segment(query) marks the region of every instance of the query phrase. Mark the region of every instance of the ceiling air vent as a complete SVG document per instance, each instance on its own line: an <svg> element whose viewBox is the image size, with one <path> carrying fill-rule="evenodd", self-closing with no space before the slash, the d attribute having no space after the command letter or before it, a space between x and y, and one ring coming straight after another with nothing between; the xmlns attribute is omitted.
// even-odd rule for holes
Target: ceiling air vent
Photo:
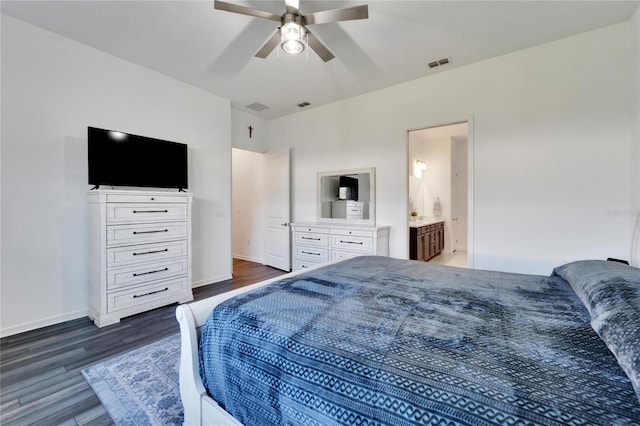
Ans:
<svg viewBox="0 0 640 426"><path fill-rule="evenodd" d="M303 102L302 102L296 105L299 106L297 107L303 108L310 105L310 103L306 101L305 101Z"/></svg>
<svg viewBox="0 0 640 426"><path fill-rule="evenodd" d="M265 105L258 102L255 102L249 105L245 105L247 106L245 107L255 111L260 112L264 110L269 109L269 107Z"/></svg>
<svg viewBox="0 0 640 426"><path fill-rule="evenodd" d="M435 61L433 61L428 64L429 68L434 68L439 66L448 64L450 61L450 59L448 58L443 58Z"/></svg>

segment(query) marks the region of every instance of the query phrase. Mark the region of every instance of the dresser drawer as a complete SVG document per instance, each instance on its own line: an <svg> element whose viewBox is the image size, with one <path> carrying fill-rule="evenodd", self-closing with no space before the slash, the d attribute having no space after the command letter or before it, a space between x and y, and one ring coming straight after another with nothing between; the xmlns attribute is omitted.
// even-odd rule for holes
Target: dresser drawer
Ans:
<svg viewBox="0 0 640 426"><path fill-rule="evenodd" d="M296 260L294 263L294 270L304 269L319 265L323 263L325 262L320 262L316 261L316 262L309 260Z"/></svg>
<svg viewBox="0 0 640 426"><path fill-rule="evenodd" d="M186 220L188 213L188 205L184 203L164 204L165 203L151 204L130 204L108 203L107 208L106 217L107 223L124 222L139 222L154 221L177 220Z"/></svg>
<svg viewBox="0 0 640 426"><path fill-rule="evenodd" d="M116 203L184 203L184 204L188 203L188 198L185 196L169 194L159 194L155 193L153 194L108 194L105 200L109 203L115 202Z"/></svg>
<svg viewBox="0 0 640 426"><path fill-rule="evenodd" d="M364 252L371 253L373 248L373 241L371 237L365 237L341 235L332 235L331 246L332 249L340 249L350 251L360 251Z"/></svg>
<svg viewBox="0 0 640 426"><path fill-rule="evenodd" d="M156 261L164 259L184 256L188 256L188 243L186 239L184 240L146 244L132 246L116 247L107 249L107 268L123 266L135 263Z"/></svg>
<svg viewBox="0 0 640 426"><path fill-rule="evenodd" d="M107 226L106 234L106 242L109 247L118 244L140 244L148 242L185 238L187 237L187 222L169 222L167 223L136 224L126 225L113 225Z"/></svg>
<svg viewBox="0 0 640 426"><path fill-rule="evenodd" d="M294 225L293 230L296 232L307 232L321 234L329 234L329 229L328 227L324 227L311 225Z"/></svg>
<svg viewBox="0 0 640 426"><path fill-rule="evenodd" d="M107 291L117 290L121 288L180 275L186 275L188 266L186 258L179 258L156 263L146 263L142 265L137 265L124 268L113 269L107 271Z"/></svg>
<svg viewBox="0 0 640 426"><path fill-rule="evenodd" d="M107 313L134 308L140 305L152 304L162 302L176 300L180 299L180 294L189 291L188 277L185 276L157 282L151 284L139 286L128 290L115 291L107 294Z"/></svg>
<svg viewBox="0 0 640 426"><path fill-rule="evenodd" d="M354 255L358 255L352 252L348 251L336 250L332 250L331 255L331 260L337 260L341 259L354 257Z"/></svg>
<svg viewBox="0 0 640 426"><path fill-rule="evenodd" d="M313 233L305 232L296 232L294 237L296 245L300 244L301 245L328 247L329 238L328 234Z"/></svg>
<svg viewBox="0 0 640 426"><path fill-rule="evenodd" d="M297 259L315 260L318 261L323 262L328 260L328 255L329 251L328 248L295 246L295 255Z"/></svg>
<svg viewBox="0 0 640 426"><path fill-rule="evenodd" d="M372 231L368 230L349 229L333 228L331 230L331 234L335 235L348 236L368 237L371 238L372 236Z"/></svg>

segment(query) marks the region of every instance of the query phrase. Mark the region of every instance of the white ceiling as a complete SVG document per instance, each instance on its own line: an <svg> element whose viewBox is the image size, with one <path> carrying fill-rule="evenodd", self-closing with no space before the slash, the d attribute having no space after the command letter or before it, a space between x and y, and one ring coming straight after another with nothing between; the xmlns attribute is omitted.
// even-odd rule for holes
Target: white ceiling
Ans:
<svg viewBox="0 0 640 426"><path fill-rule="evenodd" d="M298 111L297 104L307 100L310 108L564 37L628 20L638 7L639 1L379 1L326 1L300 0L301 14L368 3L370 19L309 26L337 57L325 64L311 51L307 64L305 55L291 56L281 53L278 58L275 51L266 59L253 58L254 54L278 26L272 21L215 10L212 1L12 1L2 0L1 12L230 99L234 107L254 113L245 106L257 102L271 107L255 115L269 119ZM284 1L227 1L280 14L284 12ZM445 57L450 58L451 64L429 70L427 63Z"/></svg>

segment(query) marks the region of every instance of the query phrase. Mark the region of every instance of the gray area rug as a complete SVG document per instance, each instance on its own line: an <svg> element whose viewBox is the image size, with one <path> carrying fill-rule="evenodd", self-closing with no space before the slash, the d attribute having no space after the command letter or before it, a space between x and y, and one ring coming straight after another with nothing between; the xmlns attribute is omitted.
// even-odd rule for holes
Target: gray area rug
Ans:
<svg viewBox="0 0 640 426"><path fill-rule="evenodd" d="M172 425L183 424L183 407L179 392L179 365L180 343L179 333L161 340L82 370L82 374L93 389L116 425Z"/></svg>

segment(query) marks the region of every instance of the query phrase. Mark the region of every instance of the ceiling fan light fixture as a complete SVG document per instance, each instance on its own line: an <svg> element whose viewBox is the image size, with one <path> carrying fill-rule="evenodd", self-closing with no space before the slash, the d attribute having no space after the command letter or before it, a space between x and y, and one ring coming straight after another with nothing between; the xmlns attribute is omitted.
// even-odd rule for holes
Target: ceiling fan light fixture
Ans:
<svg viewBox="0 0 640 426"><path fill-rule="evenodd" d="M301 25L295 22L290 22L283 24L280 30L281 36L281 47L283 51L289 54L298 54L303 52L305 48L306 31L304 29Z"/></svg>
<svg viewBox="0 0 640 426"><path fill-rule="evenodd" d="M323 24L364 19L369 17L367 4L332 10L325 10L303 15L299 11L299 0L285 0L285 13L278 15L271 12L231 3L221 0L214 0L214 9L251 16L279 22L279 27L253 56L264 59L274 50L279 54L278 43L285 53L293 55L307 51L307 64L309 57L309 48L319 55L321 60L326 63L335 57L327 47L308 29L308 25L315 24Z"/></svg>

